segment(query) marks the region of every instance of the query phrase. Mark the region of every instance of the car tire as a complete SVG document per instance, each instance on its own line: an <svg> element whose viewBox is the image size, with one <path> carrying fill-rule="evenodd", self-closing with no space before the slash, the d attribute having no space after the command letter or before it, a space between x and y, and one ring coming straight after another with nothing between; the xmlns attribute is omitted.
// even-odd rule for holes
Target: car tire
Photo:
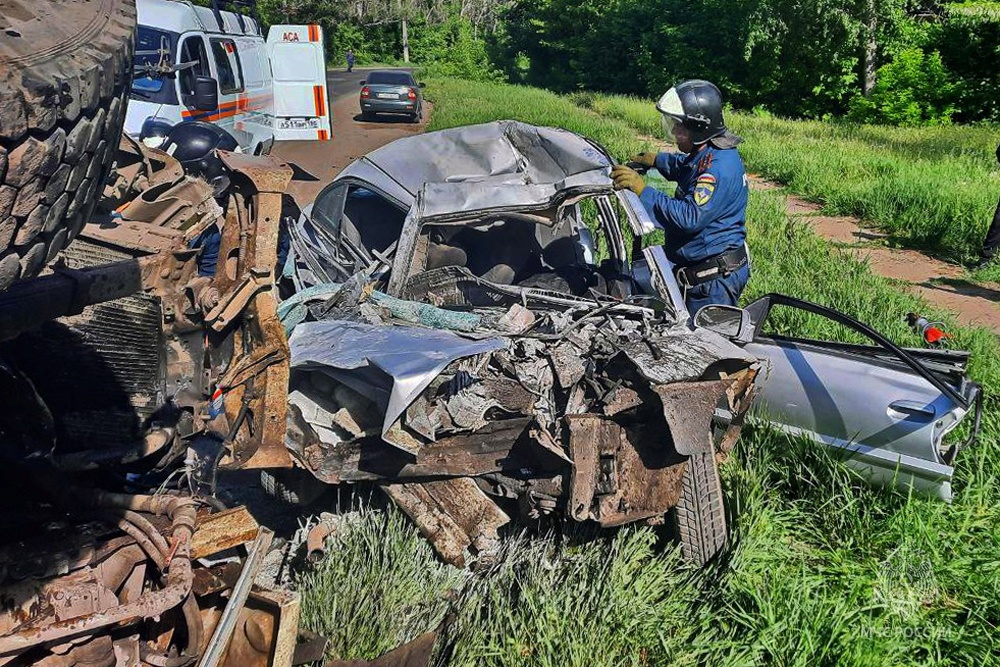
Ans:
<svg viewBox="0 0 1000 667"><path fill-rule="evenodd" d="M117 152L130 89L136 10L132 0L65 0L59 3L44 3L33 0L5 0L0 28L0 291L18 279L33 276L76 236L90 217Z"/></svg>
<svg viewBox="0 0 1000 667"><path fill-rule="evenodd" d="M296 468L288 469L261 469L260 474L260 485L268 495L289 505L304 506L310 504L319 498L327 489L327 485L320 481L304 470Z"/></svg>
<svg viewBox="0 0 1000 667"><path fill-rule="evenodd" d="M705 452L693 455L689 458L682 482L682 494L675 511L676 524L683 555L686 559L700 566L704 565L724 548L728 539L728 531L720 478L714 448Z"/></svg>
<svg viewBox="0 0 1000 667"><path fill-rule="evenodd" d="M413 114L411 118L410 119L411 123L415 124L420 122L422 118L422 112L418 112L414 114Z"/></svg>
<svg viewBox="0 0 1000 667"><path fill-rule="evenodd" d="M372 120L374 115L370 112L366 111L362 111L361 114L361 120L364 121L370 121Z"/></svg>

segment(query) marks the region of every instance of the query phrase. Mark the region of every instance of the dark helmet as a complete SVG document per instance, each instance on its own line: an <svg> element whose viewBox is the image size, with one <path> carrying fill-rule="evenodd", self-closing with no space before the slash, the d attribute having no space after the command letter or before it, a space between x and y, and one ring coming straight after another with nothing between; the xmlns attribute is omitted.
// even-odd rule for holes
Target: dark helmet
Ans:
<svg viewBox="0 0 1000 667"><path fill-rule="evenodd" d="M673 140L673 128L676 123L682 124L689 132L694 143L700 144L726 133L727 129L724 122L722 108L722 97L718 88L712 83L702 80L687 80L668 90L656 104L656 108L663 116L663 127L668 140Z"/></svg>
<svg viewBox="0 0 1000 667"><path fill-rule="evenodd" d="M153 148L161 148L174 124L169 121L158 117L152 116L146 118L141 127L139 138L144 145Z"/></svg>
<svg viewBox="0 0 1000 667"><path fill-rule="evenodd" d="M217 197L228 187L229 182L227 170L215 151L219 150L234 151L239 147L236 139L224 129L216 125L201 121L193 121L176 124L168 133L162 149L180 162L186 174L203 179L213 185Z"/></svg>

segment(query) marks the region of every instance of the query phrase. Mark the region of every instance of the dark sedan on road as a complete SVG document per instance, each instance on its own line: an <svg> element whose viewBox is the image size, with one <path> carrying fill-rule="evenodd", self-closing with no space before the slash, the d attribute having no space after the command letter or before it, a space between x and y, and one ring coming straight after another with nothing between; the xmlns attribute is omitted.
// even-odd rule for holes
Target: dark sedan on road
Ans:
<svg viewBox="0 0 1000 667"><path fill-rule="evenodd" d="M371 120L376 113L406 114L413 123L419 122L422 117L422 91L423 83L418 84L409 72L396 70L377 70L369 73L364 81L361 81L360 104L362 120Z"/></svg>

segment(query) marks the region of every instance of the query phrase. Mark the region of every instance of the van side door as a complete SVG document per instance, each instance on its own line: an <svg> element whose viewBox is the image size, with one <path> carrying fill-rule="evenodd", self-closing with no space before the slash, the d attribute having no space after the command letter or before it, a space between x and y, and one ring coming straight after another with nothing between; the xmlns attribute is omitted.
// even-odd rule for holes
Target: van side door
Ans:
<svg viewBox="0 0 1000 667"><path fill-rule="evenodd" d="M235 129L248 135L249 152L255 153L269 149L273 139L273 101L270 77L270 68L267 62L265 42L260 38L255 36L236 37L237 54L244 79L244 92L240 97L234 124Z"/></svg>

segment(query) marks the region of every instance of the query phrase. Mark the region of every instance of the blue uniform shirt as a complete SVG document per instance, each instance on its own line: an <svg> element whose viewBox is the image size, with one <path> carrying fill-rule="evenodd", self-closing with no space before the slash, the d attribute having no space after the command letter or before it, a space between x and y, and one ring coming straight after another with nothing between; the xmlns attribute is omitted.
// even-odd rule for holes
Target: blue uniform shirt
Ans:
<svg viewBox="0 0 1000 667"><path fill-rule="evenodd" d="M748 197L748 186L744 166L737 149L719 149L707 144L695 154L661 152L656 157L655 166L666 179L678 184L673 198L651 187L646 187L639 197L653 220L665 230L664 249L668 258L678 266L689 266L726 251L738 248L746 242L745 214Z"/></svg>

